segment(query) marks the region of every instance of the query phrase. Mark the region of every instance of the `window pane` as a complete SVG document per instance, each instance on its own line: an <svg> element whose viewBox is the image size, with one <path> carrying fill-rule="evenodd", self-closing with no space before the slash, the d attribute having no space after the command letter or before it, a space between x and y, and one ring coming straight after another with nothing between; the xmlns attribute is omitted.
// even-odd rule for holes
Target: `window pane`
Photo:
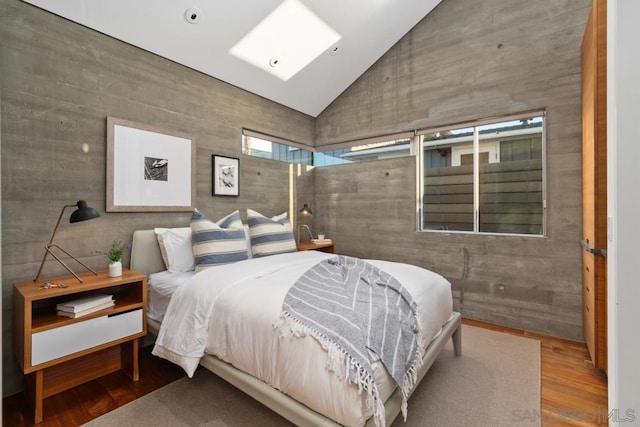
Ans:
<svg viewBox="0 0 640 427"><path fill-rule="evenodd" d="M403 139L380 142L318 153L317 152L314 161L314 166L325 166L348 163L380 160L406 156L410 155L410 139Z"/></svg>
<svg viewBox="0 0 640 427"><path fill-rule="evenodd" d="M352 163L352 161L344 158L341 156L350 149L342 149L340 150L335 150L324 152L316 152L314 158L314 166L319 167L324 166L328 166L340 164Z"/></svg>
<svg viewBox="0 0 640 427"><path fill-rule="evenodd" d="M480 162L479 225L480 232L543 235L543 218L542 117L537 117L532 119L498 123L479 127L481 160ZM492 147L485 151L489 156L489 162L482 162L483 147Z"/></svg>
<svg viewBox="0 0 640 427"><path fill-rule="evenodd" d="M310 151L287 145L266 140L251 136L243 135L243 139L242 144L243 154L258 157L305 165L313 165L313 153Z"/></svg>
<svg viewBox="0 0 640 427"><path fill-rule="evenodd" d="M423 230L440 230L473 231L473 162L466 164L466 155L473 152L473 128L462 128L433 134L423 135L424 164Z"/></svg>

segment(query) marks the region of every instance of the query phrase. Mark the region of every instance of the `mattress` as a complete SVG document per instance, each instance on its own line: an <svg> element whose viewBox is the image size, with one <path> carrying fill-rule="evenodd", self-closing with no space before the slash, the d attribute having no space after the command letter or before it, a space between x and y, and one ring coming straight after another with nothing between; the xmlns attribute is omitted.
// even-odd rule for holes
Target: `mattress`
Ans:
<svg viewBox="0 0 640 427"><path fill-rule="evenodd" d="M153 353L181 365L189 375L193 375L202 355L211 354L264 381L312 409L344 425L360 427L373 412L365 393L359 393L356 387L339 379L326 370L327 354L319 342L310 336L286 339L274 328L274 323L279 317L284 297L297 278L316 263L334 255L313 251L305 251L243 261L233 264L211 268L194 275L176 287L160 329ZM452 310L451 288L449 282L435 273L411 265L374 260L369 260L372 264L392 275L402 283L416 300L423 340L420 344L423 350L450 317ZM377 362L372 365L380 396L384 400L394 391L395 384L381 364Z"/></svg>

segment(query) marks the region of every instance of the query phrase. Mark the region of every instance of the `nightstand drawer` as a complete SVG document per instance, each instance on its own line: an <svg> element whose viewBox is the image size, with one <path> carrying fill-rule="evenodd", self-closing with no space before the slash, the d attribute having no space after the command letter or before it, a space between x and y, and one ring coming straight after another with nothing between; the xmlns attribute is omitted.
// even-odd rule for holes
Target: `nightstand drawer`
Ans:
<svg viewBox="0 0 640 427"><path fill-rule="evenodd" d="M31 365L33 366L113 341L143 332L143 310L141 308L136 310L116 315L100 317L32 334L32 343Z"/></svg>

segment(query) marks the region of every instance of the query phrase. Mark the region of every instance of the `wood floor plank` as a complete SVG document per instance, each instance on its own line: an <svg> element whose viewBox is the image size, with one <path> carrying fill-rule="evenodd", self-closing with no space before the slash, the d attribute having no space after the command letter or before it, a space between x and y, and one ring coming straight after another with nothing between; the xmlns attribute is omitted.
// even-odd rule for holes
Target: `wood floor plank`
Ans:
<svg viewBox="0 0 640 427"><path fill-rule="evenodd" d="M541 417L543 426L587 427L607 424L607 379L603 373L592 366L585 344L531 332L467 319L463 319L464 324L539 340L541 344L541 409L539 414L533 414ZM116 372L45 399L44 404L44 420L37 427L61 427L78 426L134 400L184 376L182 369L164 360L155 357L150 354L151 347L140 348L140 382L131 382L123 372ZM33 425L31 412L22 394L3 398L3 425L20 427Z"/></svg>
<svg viewBox="0 0 640 427"><path fill-rule="evenodd" d="M178 379L185 376L184 371L176 365L154 356L150 354L151 347L140 348L140 378L139 382L133 382L122 372L115 372L50 397L44 400L44 421L36 425L39 427L65 427L78 426L130 402ZM3 399L3 425L20 427L33 425L32 414L22 394L17 394Z"/></svg>

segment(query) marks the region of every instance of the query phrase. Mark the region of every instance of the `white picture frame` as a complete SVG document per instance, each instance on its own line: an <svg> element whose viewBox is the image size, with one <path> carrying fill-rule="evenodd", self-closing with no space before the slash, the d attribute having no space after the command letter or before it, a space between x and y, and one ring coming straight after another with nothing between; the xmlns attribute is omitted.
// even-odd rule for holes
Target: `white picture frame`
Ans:
<svg viewBox="0 0 640 427"><path fill-rule="evenodd" d="M239 178L240 173L239 168L239 160L238 158L215 155L212 155L212 196L239 196L239 187L240 183Z"/></svg>
<svg viewBox="0 0 640 427"><path fill-rule="evenodd" d="M196 148L193 138L186 134L107 116L107 193L106 208L107 212L132 212L189 211L194 209L196 192L196 164L195 160Z"/></svg>

